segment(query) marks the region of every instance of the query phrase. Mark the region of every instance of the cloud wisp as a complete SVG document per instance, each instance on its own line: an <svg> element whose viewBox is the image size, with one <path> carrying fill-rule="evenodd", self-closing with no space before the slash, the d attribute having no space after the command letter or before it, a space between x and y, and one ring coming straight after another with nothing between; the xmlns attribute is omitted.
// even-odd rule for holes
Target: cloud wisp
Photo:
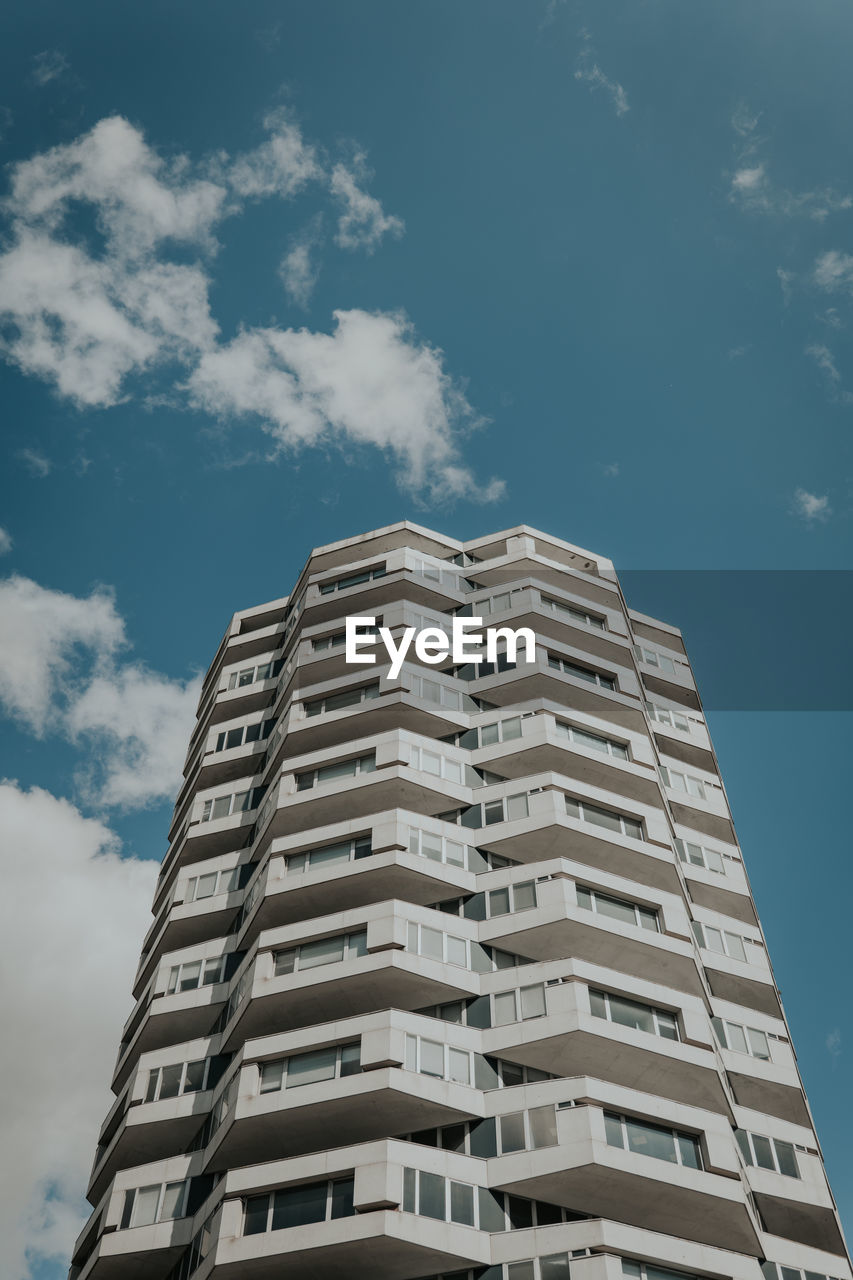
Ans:
<svg viewBox="0 0 853 1280"><path fill-rule="evenodd" d="M601 68L597 60L590 32L585 27L581 31L581 47L575 64L574 79L587 85L591 92L603 92L609 99L616 115L620 117L628 113L630 108L626 91L620 83L607 76Z"/></svg>
<svg viewBox="0 0 853 1280"><path fill-rule="evenodd" d="M775 184L771 178L768 166L762 155L767 140L759 131L761 113L754 114L742 103L732 112L731 125L736 136L735 151L735 169L730 174L729 198L733 204L747 212L785 217L805 217L822 222L831 214L853 209L853 197L829 187L799 192L794 192Z"/></svg>
<svg viewBox="0 0 853 1280"><path fill-rule="evenodd" d="M0 352L27 375L41 379L81 410L106 409L145 390L231 421L254 423L286 447L377 445L394 464L400 487L422 496L493 500L503 492L498 482L477 482L460 457L463 432L478 418L443 368L443 357L397 313L337 312L332 333L245 325L237 337L223 343L209 301L222 225L257 200L291 201L310 188L327 200L335 226L333 241L343 251L373 254L384 240L403 235L403 220L388 213L367 189L369 174L363 153L333 163L321 149L307 142L296 122L280 111L265 119L266 140L236 157L219 154L195 163L185 156L163 158L132 123L119 116L102 119L85 135L12 166L10 194L2 206L10 229L0 263ZM308 306L319 268L321 221L317 216L291 241L278 269L288 297L296 306ZM85 237L77 215L82 209L92 212L97 234ZM365 394L377 395L376 427L369 426ZM357 376L350 363L353 353L366 363ZM241 369L260 380L251 393ZM402 374L413 375L408 389L398 381ZM215 403L210 392L218 386L224 394Z"/></svg>
<svg viewBox="0 0 853 1280"><path fill-rule="evenodd" d="M802 488L796 488L792 504L792 513L801 519L808 525L827 522L832 515L832 509L828 496L813 494Z"/></svg>

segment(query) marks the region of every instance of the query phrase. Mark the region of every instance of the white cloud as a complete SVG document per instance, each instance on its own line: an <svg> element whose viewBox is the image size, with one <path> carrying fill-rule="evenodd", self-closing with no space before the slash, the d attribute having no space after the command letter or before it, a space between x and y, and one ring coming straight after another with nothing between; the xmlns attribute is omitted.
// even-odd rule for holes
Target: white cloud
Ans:
<svg viewBox="0 0 853 1280"><path fill-rule="evenodd" d="M318 216L298 235L291 240L290 245L279 266L279 274L289 298L299 306L307 307L314 290L319 272L319 265L316 258L316 251L322 240L321 216Z"/></svg>
<svg viewBox="0 0 853 1280"><path fill-rule="evenodd" d="M13 540L10 534L4 528L0 528L0 555L6 555L12 550L13 544Z"/></svg>
<svg viewBox="0 0 853 1280"><path fill-rule="evenodd" d="M801 518L807 523L826 522L833 513L827 495L819 496L811 493L799 487L795 492L792 507L793 513Z"/></svg>
<svg viewBox="0 0 853 1280"><path fill-rule="evenodd" d="M779 266L776 273L779 282L783 297L783 301L786 306L790 303L792 292L792 287L795 277L794 273Z"/></svg>
<svg viewBox="0 0 853 1280"><path fill-rule="evenodd" d="M853 255L843 253L836 250L826 252L819 256L815 263L813 275L816 284L829 292L842 290L846 292L853 292Z"/></svg>
<svg viewBox="0 0 853 1280"><path fill-rule="evenodd" d="M67 1264L72 1243L87 1213L83 1198L95 1135L112 1102L107 1077L122 1024L130 1010L129 992L142 938L147 926L158 864L120 856L117 838L101 822L86 818L71 804L37 788L25 792L13 781L0 782L0 831L4 847L11 852L4 864L4 891L0 898L0 949L5 980L0 1011L4 1030L0 1043L0 1075L4 1081L2 1112L4 1155L0 1177L0 1273L23 1280L43 1261Z"/></svg>
<svg viewBox="0 0 853 1280"><path fill-rule="evenodd" d="M46 49L35 55L33 59L32 79L37 86L43 87L64 74L69 68L68 58L63 52L57 49Z"/></svg>
<svg viewBox="0 0 853 1280"><path fill-rule="evenodd" d="M42 479L46 477L52 469L52 463L42 452L32 448L23 448L18 450L16 456L34 477Z"/></svg>
<svg viewBox="0 0 853 1280"><path fill-rule="evenodd" d="M617 117L625 114L631 109L626 92L620 83L611 79L603 72L596 59L589 31L583 28L580 33L582 42L573 77L578 81L587 84L592 92L603 90L610 99Z"/></svg>
<svg viewBox="0 0 853 1280"><path fill-rule="evenodd" d="M116 610L112 595L102 590L84 598L44 588L29 579L16 575L0 582L0 701L7 712L38 734L44 733L59 698L67 695L75 674L75 666L83 651L88 651L89 660L102 661L110 657L124 642L124 625Z"/></svg>
<svg viewBox="0 0 853 1280"><path fill-rule="evenodd" d="M840 1060L842 1053L842 1037L840 1029L836 1027L829 1032L826 1037L825 1044L834 1065Z"/></svg>
<svg viewBox="0 0 853 1280"><path fill-rule="evenodd" d="M614 478L618 476L620 472L620 465L617 461L604 465L602 469L604 475L610 478Z"/></svg>
<svg viewBox="0 0 853 1280"><path fill-rule="evenodd" d="M185 156L164 160L129 121L117 116L99 121L86 135L12 166L7 212L12 232L0 257L0 350L22 371L52 384L60 395L85 408L109 408L131 394L133 376L167 371L168 385L150 388L147 397L200 407L222 419L245 418L262 424L280 445L375 445L396 463L403 488L488 502L503 493L500 481L481 486L460 459L460 434L477 423L469 403L443 370L441 353L416 338L399 314L370 315L356 310L338 313L333 334L251 327L223 345L209 307L210 269L219 223L255 198L290 198L312 182L324 188L338 209L336 239L340 247L373 252L385 236L402 234L403 224L365 190L366 166L361 152L348 164L330 164L284 113L266 119L267 140L236 159L222 154L195 165ZM291 298L305 306L316 278L317 218L290 246L279 270ZM100 240L76 236L69 214L84 203L92 210Z"/></svg>
<svg viewBox="0 0 853 1280"><path fill-rule="evenodd" d="M824 344L811 344L805 348L805 354L809 355L832 383L839 383L841 376L832 353Z"/></svg>
<svg viewBox="0 0 853 1280"><path fill-rule="evenodd" d="M732 114L731 125L738 139L735 149L736 167L730 178L730 200L746 211L787 217L804 216L821 222L833 213L853 208L853 198L830 187L801 192L795 192L776 186L771 180L766 163L757 158L766 141L757 131L761 115L751 113L745 104L740 104Z"/></svg>
<svg viewBox="0 0 853 1280"><path fill-rule="evenodd" d="M91 764L81 776L85 798L100 805L134 809L173 795L180 777L200 691L201 678L182 683L134 664L118 670L95 676L69 706L64 724L74 741L88 735L92 749Z"/></svg>
<svg viewBox="0 0 853 1280"><path fill-rule="evenodd" d="M427 490L432 498L465 497L491 502L503 494L503 482L492 480L483 487L458 459L458 431L478 424L465 396L444 371L442 353L419 339L404 316L351 311L335 311L336 327L331 334L303 330L257 329L243 332L232 342L204 355L187 384L194 404L212 413L257 417L282 450L332 442L349 445L374 445L396 461L400 486L413 491Z"/></svg>
<svg viewBox="0 0 853 1280"><path fill-rule="evenodd" d="M371 254L379 245L384 235L402 236L405 224L397 217L385 214L379 201L361 188L358 183L367 177L364 155L358 153L350 168L340 162L333 167L330 177L330 190L337 201L343 205L343 211L339 217L336 242L340 247L351 250L362 249Z"/></svg>

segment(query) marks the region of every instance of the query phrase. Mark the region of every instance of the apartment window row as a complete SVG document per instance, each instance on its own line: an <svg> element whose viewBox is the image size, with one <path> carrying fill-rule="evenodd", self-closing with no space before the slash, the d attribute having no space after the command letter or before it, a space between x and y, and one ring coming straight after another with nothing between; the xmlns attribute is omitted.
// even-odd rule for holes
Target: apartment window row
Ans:
<svg viewBox="0 0 853 1280"><path fill-rule="evenodd" d="M202 960L187 961L170 968L166 991L168 995L220 983L226 980L229 954L223 955Z"/></svg>
<svg viewBox="0 0 853 1280"><path fill-rule="evenodd" d="M371 836L368 835L290 855L286 859L286 870L288 874L300 873L320 867L328 867L340 865L372 856Z"/></svg>
<svg viewBox="0 0 853 1280"><path fill-rule="evenodd" d="M366 773L373 773L376 768L375 752L366 755L332 763L312 770L296 774L297 791L303 791L342 778L359 776Z"/></svg>
<svg viewBox="0 0 853 1280"><path fill-rule="evenodd" d="M245 1201L243 1235L249 1235L319 1223L353 1215L354 1178L349 1177L288 1187L266 1194L247 1197Z"/></svg>
<svg viewBox="0 0 853 1280"><path fill-rule="evenodd" d="M481 589L479 585L458 573L442 568L439 563L433 563L417 556L411 561L413 574L428 581L437 583L459 593L464 593Z"/></svg>
<svg viewBox="0 0 853 1280"><path fill-rule="evenodd" d="M758 1059L767 1061L771 1060L768 1038L764 1031L738 1024L713 1016L711 1020L718 1042L722 1048L754 1057Z"/></svg>
<svg viewBox="0 0 853 1280"><path fill-rule="evenodd" d="M476 700L456 689L437 680L418 674L410 669L404 667L402 683L414 696L431 703L455 711L473 713L480 709Z"/></svg>
<svg viewBox="0 0 853 1280"><path fill-rule="evenodd" d="M485 1055L473 1053L473 1085L482 1092L500 1088L510 1088L525 1084L537 1083L559 1078L546 1071ZM421 1015L431 1017L459 1025L466 1024L465 1005L470 1002L457 1001L416 1011ZM482 1027L489 1024L476 1020L467 1025Z"/></svg>
<svg viewBox="0 0 853 1280"><path fill-rule="evenodd" d="M680 1040L677 1017L673 1012L655 1007L633 999L601 990L589 989L589 998L592 1015L619 1025L674 1041Z"/></svg>
<svg viewBox="0 0 853 1280"><path fill-rule="evenodd" d="M356 932L307 942L296 947L274 953L274 976L279 977L298 971L303 971L328 964L361 957L367 954L367 930L363 930Z"/></svg>
<svg viewBox="0 0 853 1280"><path fill-rule="evenodd" d="M467 681L471 681L517 669L517 663L509 659L506 652L499 652L495 661L473 661L451 668L451 673L454 677Z"/></svg>
<svg viewBox="0 0 853 1280"><path fill-rule="evenodd" d="M511 821L529 816L528 793L523 793L512 796L497 798L482 804L477 804L435 815L440 820L473 829L477 829L506 821Z"/></svg>
<svg viewBox="0 0 853 1280"><path fill-rule="evenodd" d="M246 864L237 867L215 871L191 877L185 882L183 898L184 904L202 900L238 890L241 886L245 872L251 870L251 864Z"/></svg>
<svg viewBox="0 0 853 1280"><path fill-rule="evenodd" d="M375 699L380 696L380 686L378 681L355 688L351 688L313 700L304 703L305 715L310 718L325 713L339 710L360 704L366 701Z"/></svg>
<svg viewBox="0 0 853 1280"><path fill-rule="evenodd" d="M593 614L577 606L570 605L557 599L541 594L540 599L542 606L557 615L568 617L573 621L603 631L607 629L606 618L600 615Z"/></svg>
<svg viewBox="0 0 853 1280"><path fill-rule="evenodd" d="M677 664L667 656L655 650L642 645L635 645L634 650L638 660L648 665L656 667L661 671L668 674L676 674Z"/></svg>
<svg viewBox="0 0 853 1280"><path fill-rule="evenodd" d="M427 1171L405 1168L403 1172L403 1210L439 1221L453 1222L491 1233L526 1229L580 1220L585 1217L558 1206L456 1181Z"/></svg>
<svg viewBox="0 0 853 1280"><path fill-rule="evenodd" d="M702 948L739 961L752 962L751 956L747 953L747 945L758 948L760 944L743 936L702 923L693 920L692 927L697 943Z"/></svg>
<svg viewBox="0 0 853 1280"><path fill-rule="evenodd" d="M519 1112L506 1117L458 1122L405 1135L404 1140L418 1144L484 1159L519 1150L556 1145L555 1108L553 1104L543 1108L534 1108L529 1113ZM516 1145L520 1137L524 1145Z"/></svg>
<svg viewBox="0 0 853 1280"><path fill-rule="evenodd" d="M512 865L510 860L495 854L484 852L444 836L437 835L419 828L409 828L409 851L416 855L425 857L430 860L465 869L475 873L479 873Z"/></svg>
<svg viewBox="0 0 853 1280"><path fill-rule="evenodd" d="M827 1277L820 1273L802 1270L770 1261L765 1261L760 1263L765 1280L831 1280L831 1277Z"/></svg>
<svg viewBox="0 0 853 1280"><path fill-rule="evenodd" d="M695 1136L683 1131L605 1110L604 1114L606 1137L608 1145L671 1163L699 1170L703 1168L699 1141Z"/></svg>
<svg viewBox="0 0 853 1280"><path fill-rule="evenodd" d="M642 822L612 810L585 801L581 801L565 794L565 808L568 815L581 821L639 840L644 839Z"/></svg>
<svg viewBox="0 0 853 1280"><path fill-rule="evenodd" d="M414 769L459 785L478 786L483 785L480 774L464 762L420 746L410 745L408 749L409 755L409 765Z"/></svg>
<svg viewBox="0 0 853 1280"><path fill-rule="evenodd" d="M266 740L275 725L275 720L271 718L246 725L239 726L219 733L216 741L215 752L234 749L254 742Z"/></svg>
<svg viewBox="0 0 853 1280"><path fill-rule="evenodd" d="M353 586L362 584L386 575L386 568L384 564L350 574L335 580L319 583L319 590L321 595L328 595L340 590L345 590Z"/></svg>
<svg viewBox="0 0 853 1280"><path fill-rule="evenodd" d="M266 785L261 785L241 792L210 798L204 801L200 819L202 823L215 820L253 810L258 807L266 792Z"/></svg>
<svg viewBox="0 0 853 1280"><path fill-rule="evenodd" d="M411 920L408 924L406 950L411 953L481 973L510 969L530 962L525 959L494 947L488 946L473 940L456 936Z"/></svg>
<svg viewBox="0 0 853 1280"><path fill-rule="evenodd" d="M660 766L660 774L665 786L670 789L682 792L694 798L707 799L707 788L709 784L699 777L667 766Z"/></svg>
<svg viewBox="0 0 853 1280"><path fill-rule="evenodd" d="M696 1276L632 1259L623 1258L621 1264L623 1274L635 1280L699 1280Z"/></svg>
<svg viewBox="0 0 853 1280"><path fill-rule="evenodd" d="M526 881L490 891L467 896L437 904L437 910L464 918L481 921L533 908L537 905L536 900L536 886L534 881Z"/></svg>
<svg viewBox="0 0 853 1280"><path fill-rule="evenodd" d="M587 730L582 730L570 724L557 720L556 725L557 734L565 737L574 744L582 747L589 748L622 760L629 760L629 750L625 744Z"/></svg>
<svg viewBox="0 0 853 1280"><path fill-rule="evenodd" d="M718 851L697 844L692 842L676 838L675 845L680 861L705 868L711 871L721 874L726 874L726 870L723 857Z"/></svg>
<svg viewBox="0 0 853 1280"><path fill-rule="evenodd" d="M653 721L684 732L691 732L691 725L687 716L679 712L652 702L646 701L645 706L649 716Z"/></svg>
<svg viewBox="0 0 853 1280"><path fill-rule="evenodd" d="M527 588L514 588L482 599L476 600L471 605L472 616L485 616L495 613L508 611L518 602L518 598Z"/></svg>
<svg viewBox="0 0 853 1280"><path fill-rule="evenodd" d="M260 1064L260 1094L269 1093L360 1073L360 1041L292 1055L286 1058Z"/></svg>
<svg viewBox="0 0 853 1280"><path fill-rule="evenodd" d="M773 1171L785 1176L799 1179L801 1175L797 1163L794 1145L785 1141L751 1133L740 1129L735 1129L735 1136L742 1156L746 1165Z"/></svg>
<svg viewBox="0 0 853 1280"><path fill-rule="evenodd" d="M615 691L617 687L617 683L614 677L548 652L547 657L549 668L560 671L562 673L608 690Z"/></svg>
<svg viewBox="0 0 853 1280"><path fill-rule="evenodd" d="M448 1002L418 1010L418 1013L452 1023L484 1029L546 1015L544 983L492 996L482 996ZM553 1078L547 1075L540 1075L537 1079ZM551 981L547 985L556 985Z"/></svg>
<svg viewBox="0 0 853 1280"><path fill-rule="evenodd" d="M177 1219L188 1216L196 1212L212 1188L213 1178L207 1176L128 1189L125 1193L119 1229L134 1228Z"/></svg>
<svg viewBox="0 0 853 1280"><path fill-rule="evenodd" d="M228 690L249 686L255 683L277 677L283 665L283 659L279 658L232 673L229 677Z"/></svg>
<svg viewBox="0 0 853 1280"><path fill-rule="evenodd" d="M320 652L343 648L346 641L346 630L329 635L312 639L312 652ZM374 625L363 625L358 628L361 636L377 635L382 621L380 617Z"/></svg>
<svg viewBox="0 0 853 1280"><path fill-rule="evenodd" d="M535 713L526 713L522 715L510 717L489 724L471 728L449 736L446 740L457 746L470 750L474 750L482 746L487 746L518 739L522 737L522 720L531 718Z"/></svg>
<svg viewBox="0 0 853 1280"><path fill-rule="evenodd" d="M212 1057L149 1069L144 1099L146 1103L167 1099L214 1088L221 1077L230 1059L230 1055L219 1055Z"/></svg>
<svg viewBox="0 0 853 1280"><path fill-rule="evenodd" d="M576 884L576 893L578 906L619 922L655 932L660 932L659 914L657 910L599 892Z"/></svg>

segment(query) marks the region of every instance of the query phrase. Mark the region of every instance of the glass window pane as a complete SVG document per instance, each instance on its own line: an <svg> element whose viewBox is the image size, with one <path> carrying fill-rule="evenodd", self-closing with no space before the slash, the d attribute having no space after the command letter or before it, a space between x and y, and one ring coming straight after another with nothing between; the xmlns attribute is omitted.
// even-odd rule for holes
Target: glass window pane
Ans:
<svg viewBox="0 0 853 1280"><path fill-rule="evenodd" d="M471 1155L480 1158L488 1158L497 1156L496 1123L494 1118L488 1118L482 1121L473 1122L470 1131L469 1148ZM493 1082L484 1086L478 1082L478 1087L492 1088L498 1083L496 1074Z"/></svg>
<svg viewBox="0 0 853 1280"><path fill-rule="evenodd" d="M749 1042L750 1050L753 1056L769 1061L770 1056L768 1040L764 1032L753 1028L748 1028L747 1031ZM746 1049L744 1046L744 1053Z"/></svg>
<svg viewBox="0 0 853 1280"><path fill-rule="evenodd" d="M183 1071L183 1064L164 1067L161 1072L161 1081L159 1093L159 1099L171 1098L179 1095Z"/></svg>
<svg viewBox="0 0 853 1280"><path fill-rule="evenodd" d="M133 1211L131 1221L132 1227L150 1225L155 1222L160 1193L160 1185L144 1187L137 1189L133 1204Z"/></svg>
<svg viewBox="0 0 853 1280"><path fill-rule="evenodd" d="M285 1067L284 1060L274 1062L262 1063L260 1070L260 1092L265 1093L281 1090Z"/></svg>
<svg viewBox="0 0 853 1280"><path fill-rule="evenodd" d="M269 1205L269 1195L249 1197L246 1202L244 1225L244 1235L262 1233L267 1230L267 1225Z"/></svg>
<svg viewBox="0 0 853 1280"><path fill-rule="evenodd" d="M212 818L215 819L230 815L231 796L221 796L214 799L212 811Z"/></svg>
<svg viewBox="0 0 853 1280"><path fill-rule="evenodd" d="M276 953L274 957L274 977L282 976L294 972L296 954L295 949Z"/></svg>
<svg viewBox="0 0 853 1280"><path fill-rule="evenodd" d="M635 907L631 904L596 893L596 910L600 915L617 920L623 923L633 926L637 924Z"/></svg>
<svg viewBox="0 0 853 1280"><path fill-rule="evenodd" d="M286 1088L298 1087L334 1078L336 1073L337 1051L334 1047L291 1056L288 1062Z"/></svg>
<svg viewBox="0 0 853 1280"><path fill-rule="evenodd" d="M335 1219L354 1215L354 1179L342 1179L332 1183L330 1213L330 1218Z"/></svg>
<svg viewBox="0 0 853 1280"><path fill-rule="evenodd" d="M342 960L344 955L344 937L334 937L302 944L299 949L299 969L307 969Z"/></svg>
<svg viewBox="0 0 853 1280"><path fill-rule="evenodd" d="M540 1274L541 1280L569 1280L570 1274L568 1254L544 1256L540 1261Z"/></svg>
<svg viewBox="0 0 853 1280"><path fill-rule="evenodd" d="M769 1170L775 1170L775 1164L770 1140L764 1136L752 1134L752 1144L756 1163L758 1167Z"/></svg>
<svg viewBox="0 0 853 1280"><path fill-rule="evenodd" d="M544 985L539 985L521 988L521 1015L522 1019L532 1018L544 1015L546 1011Z"/></svg>
<svg viewBox="0 0 853 1280"><path fill-rule="evenodd" d="M348 842L311 850L308 857L310 867L333 865L350 861L352 845Z"/></svg>
<svg viewBox="0 0 853 1280"><path fill-rule="evenodd" d="M536 1149L556 1145L557 1141L555 1108L553 1104L530 1109L529 1116L530 1129L532 1146Z"/></svg>
<svg viewBox="0 0 853 1280"><path fill-rule="evenodd" d="M448 963L463 967L467 967L468 961L468 950L466 940L449 935L447 935L447 959Z"/></svg>
<svg viewBox="0 0 853 1280"><path fill-rule="evenodd" d="M213 872L200 876L197 881L195 897L197 899L207 898L214 895L216 891L217 877L217 873Z"/></svg>
<svg viewBox="0 0 853 1280"><path fill-rule="evenodd" d="M628 1148L634 1152L673 1163L677 1162L674 1136L672 1131L659 1126L627 1118L625 1124Z"/></svg>
<svg viewBox="0 0 853 1280"><path fill-rule="evenodd" d="M326 1217L327 1183L322 1182L307 1185L287 1188L275 1192L273 1199L272 1230L284 1229L324 1221Z"/></svg>
<svg viewBox="0 0 853 1280"><path fill-rule="evenodd" d="M500 1116L499 1120L500 1128L502 1153L505 1154L525 1149L524 1116L523 1112Z"/></svg>
<svg viewBox="0 0 853 1280"><path fill-rule="evenodd" d="M482 746L492 745L498 742L499 738L499 730L497 722L489 725L482 726L480 732Z"/></svg>
<svg viewBox="0 0 853 1280"><path fill-rule="evenodd" d="M444 1044L421 1038L420 1043L420 1072L440 1078L444 1078Z"/></svg>
<svg viewBox="0 0 853 1280"><path fill-rule="evenodd" d="M697 1169L702 1169L699 1144L698 1140L689 1135L678 1134L677 1139L682 1166Z"/></svg>
<svg viewBox="0 0 853 1280"><path fill-rule="evenodd" d="M169 1221L182 1216L183 1212L184 1193L186 1185L184 1181L167 1184L164 1190L159 1216L159 1221Z"/></svg>
<svg viewBox="0 0 853 1280"><path fill-rule="evenodd" d="M502 799L489 802L483 805L484 817L484 826L492 825L502 822L504 818L504 807ZM479 806L474 806L475 809L479 809Z"/></svg>
<svg viewBox="0 0 853 1280"><path fill-rule="evenodd" d="M535 1280L534 1265L533 1260L508 1264L506 1275L508 1280Z"/></svg>
<svg viewBox="0 0 853 1280"><path fill-rule="evenodd" d="M654 1016L650 1007L638 1002L619 996L610 994L610 1008L611 1018L613 1022L652 1034L655 1032Z"/></svg>
<svg viewBox="0 0 853 1280"><path fill-rule="evenodd" d="M345 1076L360 1073L360 1043L354 1043L342 1046L340 1052L340 1076Z"/></svg>
<svg viewBox="0 0 853 1280"><path fill-rule="evenodd" d="M624 1139L621 1121L614 1113L604 1112L605 1130L607 1144L613 1147L624 1148Z"/></svg>
<svg viewBox="0 0 853 1280"><path fill-rule="evenodd" d="M607 1019L607 1003L604 993L590 988L589 993L590 1005L593 1016L603 1019Z"/></svg>
<svg viewBox="0 0 853 1280"><path fill-rule="evenodd" d="M504 742L517 739L522 736L521 717L512 717L501 722L501 735Z"/></svg>
<svg viewBox="0 0 853 1280"><path fill-rule="evenodd" d="M446 1213L445 1202L445 1179L438 1175L426 1172L419 1171L419 1198L418 1211L421 1215L441 1221L445 1220Z"/></svg>
<svg viewBox="0 0 853 1280"><path fill-rule="evenodd" d="M449 1079L453 1081L465 1084L470 1084L470 1058L468 1052L450 1047L448 1051Z"/></svg>
<svg viewBox="0 0 853 1280"><path fill-rule="evenodd" d="M416 1212L416 1171L406 1167L403 1171L403 1210L406 1212Z"/></svg>
<svg viewBox="0 0 853 1280"><path fill-rule="evenodd" d="M489 892L489 915L492 917L504 915L510 913L510 900L508 887Z"/></svg>
<svg viewBox="0 0 853 1280"><path fill-rule="evenodd" d="M441 932L426 926L421 926L420 933L420 954L434 959L443 960L443 936Z"/></svg>
<svg viewBox="0 0 853 1280"><path fill-rule="evenodd" d="M494 997L494 1025L499 1026L508 1024L516 1021L516 999L515 992L498 993Z"/></svg>
<svg viewBox="0 0 853 1280"><path fill-rule="evenodd" d="M675 1016L667 1011L656 1010L658 1034L663 1038L673 1040L679 1040L678 1031L677 1020Z"/></svg>
<svg viewBox="0 0 853 1280"><path fill-rule="evenodd" d="M363 930L348 936L347 943L346 953L348 959L361 957L367 955L367 931Z"/></svg>
<svg viewBox="0 0 853 1280"><path fill-rule="evenodd" d="M453 1222L470 1226L474 1226L474 1204L473 1187L469 1185L450 1181L450 1217Z"/></svg>
<svg viewBox="0 0 853 1280"><path fill-rule="evenodd" d="M659 926L657 912L651 909L642 907L638 907L638 911L641 927L651 931L658 932Z"/></svg>
<svg viewBox="0 0 853 1280"><path fill-rule="evenodd" d="M725 933L728 953L730 957L742 961L746 961L746 954L743 941L740 936L730 933Z"/></svg>
<svg viewBox="0 0 853 1280"><path fill-rule="evenodd" d="M752 1166L754 1162L748 1134L744 1131L740 1129L735 1129L735 1136L737 1143L744 1161L747 1166Z"/></svg>
<svg viewBox="0 0 853 1280"><path fill-rule="evenodd" d="M705 852L707 865L710 870L720 873L724 873L723 857L716 851L708 849Z"/></svg>
<svg viewBox="0 0 853 1280"><path fill-rule="evenodd" d="M513 820L523 818L528 816L528 798L526 794L511 796L507 798L507 820Z"/></svg>
<svg viewBox="0 0 853 1280"><path fill-rule="evenodd" d="M621 831L621 823L618 815L611 812L592 805L584 805L584 817L587 822L612 831Z"/></svg>
<svg viewBox="0 0 853 1280"><path fill-rule="evenodd" d="M177 989L181 991L193 989L198 986L201 973L201 961L196 961L180 966L180 976Z"/></svg>
<svg viewBox="0 0 853 1280"><path fill-rule="evenodd" d="M505 1221L501 1193L491 1191L481 1186L478 1190L479 1224L480 1229L487 1232L496 1232L505 1230Z"/></svg>
<svg viewBox="0 0 853 1280"><path fill-rule="evenodd" d="M774 1144L780 1174L796 1178L800 1177L793 1144L776 1139Z"/></svg>
<svg viewBox="0 0 853 1280"><path fill-rule="evenodd" d="M747 1053L748 1051L746 1039L743 1028L737 1024L726 1023L726 1032L729 1046L734 1052Z"/></svg>
<svg viewBox="0 0 853 1280"><path fill-rule="evenodd" d="M623 820L625 834L637 840L642 840L643 836L643 832L642 823L626 817Z"/></svg>

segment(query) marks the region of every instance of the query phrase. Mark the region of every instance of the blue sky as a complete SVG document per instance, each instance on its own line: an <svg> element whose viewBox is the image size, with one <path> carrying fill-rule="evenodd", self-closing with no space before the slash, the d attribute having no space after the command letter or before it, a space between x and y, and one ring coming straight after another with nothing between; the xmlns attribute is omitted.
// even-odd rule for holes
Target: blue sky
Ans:
<svg viewBox="0 0 853 1280"><path fill-rule="evenodd" d="M115 939L97 938L89 983L112 945L125 947L80 1073L94 1083L74 1101L81 1122L49 1127L69 1092L48 1070L15 1124L5 1272L59 1277L120 1022L152 868L164 849L170 780L196 687L232 611L285 593L311 546L407 516L463 538L525 521L638 570L798 570L762 609L760 651L742 579L730 579L713 611L697 605L697 575L637 574L631 603L684 625L701 684L718 689L737 675L737 695L710 706L711 725L838 1201L853 1224L846 1053L851 1042L844 892L820 892L824 878L847 887L850 684L838 638L849 624L849 579L804 571L850 569L853 270L853 191L849 139L853 10L838 0L679 4L662 0L301 3L10 4L0 38L2 206L0 217L0 341L3 420L0 706L4 719L1 816L20 903L6 946L51 931L43 965L10 1014L26 1061L46 1051L23 1011L35 1001L57 1028L85 978L57 991L48 965L96 936L100 917L46 886L58 878L115 905ZM751 703L738 644L760 671L766 696ZM804 670L825 677L814 703L803 692Z"/></svg>

